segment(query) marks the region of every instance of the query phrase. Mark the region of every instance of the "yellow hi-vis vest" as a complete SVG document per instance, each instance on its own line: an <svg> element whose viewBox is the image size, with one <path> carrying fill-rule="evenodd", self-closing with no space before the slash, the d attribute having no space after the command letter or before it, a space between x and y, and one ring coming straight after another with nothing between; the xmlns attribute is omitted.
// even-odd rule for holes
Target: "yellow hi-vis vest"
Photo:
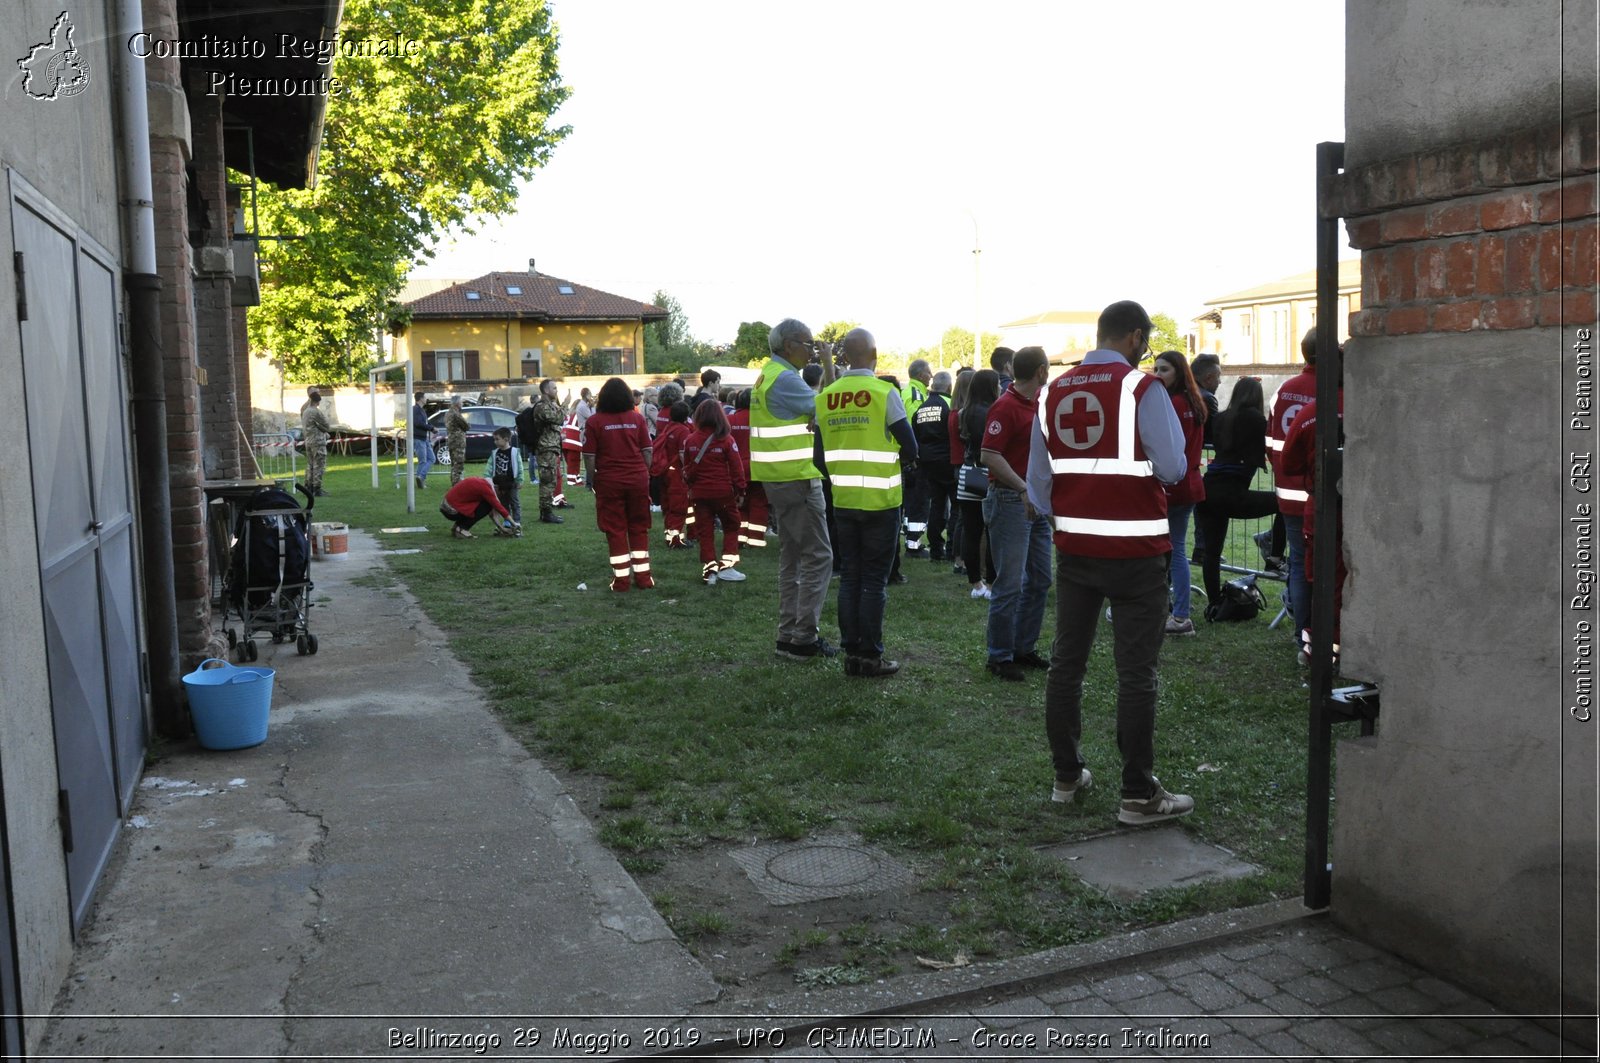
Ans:
<svg viewBox="0 0 1600 1063"><path fill-rule="evenodd" d="M827 387L817 398L817 420L836 507L869 511L891 510L901 505L902 493L898 443L888 434L888 398L894 389L889 382L866 375L846 375Z"/></svg>
<svg viewBox="0 0 1600 1063"><path fill-rule="evenodd" d="M914 418L917 411L926 400L927 394L926 390L921 382L915 379L910 379L901 388L901 394L906 410L907 418Z"/></svg>
<svg viewBox="0 0 1600 1063"><path fill-rule="evenodd" d="M777 359L769 359L751 395L750 410L750 479L756 482L785 482L820 478L821 474L812 461L813 440L808 417L780 420L768 409L767 394L779 375L788 370Z"/></svg>

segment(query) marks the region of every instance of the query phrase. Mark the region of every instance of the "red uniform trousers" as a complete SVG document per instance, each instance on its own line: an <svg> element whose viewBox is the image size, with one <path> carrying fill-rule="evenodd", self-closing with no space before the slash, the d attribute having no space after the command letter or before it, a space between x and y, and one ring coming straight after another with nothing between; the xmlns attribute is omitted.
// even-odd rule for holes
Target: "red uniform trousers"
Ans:
<svg viewBox="0 0 1600 1063"><path fill-rule="evenodd" d="M698 529L699 554L704 574L723 568L733 568L738 564L741 538L739 512L731 495L712 498L697 498L693 500ZM721 519L723 531L722 558L715 557L715 519Z"/></svg>
<svg viewBox="0 0 1600 1063"><path fill-rule="evenodd" d="M766 547L766 532L770 516L770 506L762 483L751 481L748 485L740 511L741 519L741 527L739 540L741 545L754 548Z"/></svg>
<svg viewBox="0 0 1600 1063"><path fill-rule="evenodd" d="M685 527L689 506L688 487L684 481L681 468L675 462L664 474L662 485L661 503L668 546L682 546L685 541Z"/></svg>
<svg viewBox="0 0 1600 1063"><path fill-rule="evenodd" d="M635 585L642 587L654 586L648 551L648 535L651 519L647 479L641 475L636 482L614 483L598 480L595 485L596 515L597 527L606 536L613 579L612 590L626 590L630 571Z"/></svg>
<svg viewBox="0 0 1600 1063"><path fill-rule="evenodd" d="M581 447L573 446L569 448L564 445L564 453L566 464L566 473L569 478L569 482L580 482L582 478L581 469Z"/></svg>

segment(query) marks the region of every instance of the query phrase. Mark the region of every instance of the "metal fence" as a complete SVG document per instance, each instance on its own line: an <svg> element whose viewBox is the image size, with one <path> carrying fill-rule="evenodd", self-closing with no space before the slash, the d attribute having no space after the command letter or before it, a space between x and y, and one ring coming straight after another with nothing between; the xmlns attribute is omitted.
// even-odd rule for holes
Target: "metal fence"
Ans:
<svg viewBox="0 0 1600 1063"><path fill-rule="evenodd" d="M262 478L283 482L292 482L297 478L298 458L294 437L288 432L278 433L258 433L252 436L252 454L257 469Z"/></svg>

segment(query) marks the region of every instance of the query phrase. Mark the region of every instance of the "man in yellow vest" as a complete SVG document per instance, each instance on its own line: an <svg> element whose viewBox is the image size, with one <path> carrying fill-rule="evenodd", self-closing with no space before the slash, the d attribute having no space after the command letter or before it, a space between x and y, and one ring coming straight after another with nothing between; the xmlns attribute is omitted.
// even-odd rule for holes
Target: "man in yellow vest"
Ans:
<svg viewBox="0 0 1600 1063"><path fill-rule="evenodd" d="M771 356L752 392L750 406L751 481L762 484L779 529L779 626L775 653L780 657L796 660L837 656L839 650L820 637L820 618L832 572L833 558L820 473L813 461L812 422L817 394L803 381L799 369L817 357L818 349L809 327L796 319L785 319L772 329L768 337ZM835 379L832 357L822 357L820 386L828 387Z"/></svg>
<svg viewBox="0 0 1600 1063"><path fill-rule="evenodd" d="M837 606L846 676L881 677L896 674L900 663L883 657L882 631L889 575L894 561L902 490L901 461L914 468L918 448L901 396L890 383L873 375L878 356L872 334L858 327L844 337L842 347L849 369L816 397L816 415L827 475L832 485L837 533L835 548L841 561L841 581Z"/></svg>

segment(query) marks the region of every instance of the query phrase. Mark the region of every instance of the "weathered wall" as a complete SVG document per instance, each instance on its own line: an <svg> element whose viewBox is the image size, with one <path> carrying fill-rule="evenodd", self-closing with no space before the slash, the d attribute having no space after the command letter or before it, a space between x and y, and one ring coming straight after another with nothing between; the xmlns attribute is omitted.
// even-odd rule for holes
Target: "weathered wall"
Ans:
<svg viewBox="0 0 1600 1063"><path fill-rule="evenodd" d="M1342 621L1343 674L1376 680L1384 699L1379 733L1340 746L1333 850L1335 918L1518 1011L1595 1010L1596 725L1568 713L1570 496L1568 410L1579 365L1573 348L1596 324L1596 168L1600 123L1595 74L1595 4L1552 0L1391 3L1351 0L1347 25L1347 168L1330 208L1346 217L1352 245L1363 251L1363 309L1352 317L1346 360L1345 548L1351 571Z"/></svg>
<svg viewBox="0 0 1600 1063"><path fill-rule="evenodd" d="M70 914L56 800L57 780L51 701L44 640L32 468L26 449L14 445L0 464L0 588L0 631L6 634L6 660L0 668L0 766L12 908L17 936L23 1011L48 1013L71 958ZM120 248L112 132L111 64L104 4L73 8L74 43L87 59L91 78L83 93L51 100L30 99L12 62L0 93L0 168L22 177L104 248ZM0 327L0 393L8 397L10 414L16 423L26 418L12 256L12 222L8 203L0 212ZM13 61L47 38L63 8L52 0L13 0L0 23L0 54ZM23 1031L33 1042L44 1024L29 1021ZM28 436L25 424L13 423L12 440Z"/></svg>

